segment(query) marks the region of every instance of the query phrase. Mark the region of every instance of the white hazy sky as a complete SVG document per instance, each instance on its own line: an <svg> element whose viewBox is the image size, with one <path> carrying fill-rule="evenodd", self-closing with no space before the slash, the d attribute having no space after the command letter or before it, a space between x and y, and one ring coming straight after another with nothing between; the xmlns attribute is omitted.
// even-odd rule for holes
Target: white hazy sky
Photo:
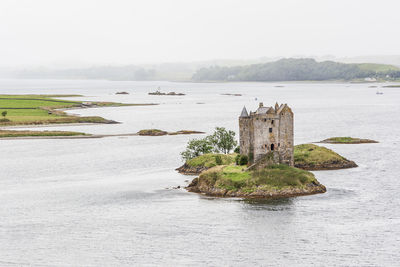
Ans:
<svg viewBox="0 0 400 267"><path fill-rule="evenodd" d="M130 64L203 60L219 58L233 58L237 59L301 55L331 55L340 56L400 54L400 0L199 0L27 0L0 0L0 66L41 65L58 63L113 64Z"/></svg>

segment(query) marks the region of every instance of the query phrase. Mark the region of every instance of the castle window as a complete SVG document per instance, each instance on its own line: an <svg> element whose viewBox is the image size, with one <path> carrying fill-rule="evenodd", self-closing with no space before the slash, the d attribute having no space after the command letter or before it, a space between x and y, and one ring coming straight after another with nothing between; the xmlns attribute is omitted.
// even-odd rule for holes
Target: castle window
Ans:
<svg viewBox="0 0 400 267"><path fill-rule="evenodd" d="M271 151L275 150L274 149L274 144L271 144Z"/></svg>
<svg viewBox="0 0 400 267"><path fill-rule="evenodd" d="M268 119L264 119L264 122L268 121L266 120Z"/></svg>
<svg viewBox="0 0 400 267"><path fill-rule="evenodd" d="M272 133L272 128L269 128L269 133Z"/></svg>
<svg viewBox="0 0 400 267"><path fill-rule="evenodd" d="M274 120L273 121L272 119L271 124L274 125Z"/></svg>
<svg viewBox="0 0 400 267"><path fill-rule="evenodd" d="M278 147L280 147L280 143L278 143Z"/></svg>

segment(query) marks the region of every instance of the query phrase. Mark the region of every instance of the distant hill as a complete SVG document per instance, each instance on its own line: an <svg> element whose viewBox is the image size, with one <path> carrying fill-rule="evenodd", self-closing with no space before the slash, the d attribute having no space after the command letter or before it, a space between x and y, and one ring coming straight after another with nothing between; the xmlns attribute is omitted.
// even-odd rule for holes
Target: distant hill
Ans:
<svg viewBox="0 0 400 267"><path fill-rule="evenodd" d="M346 80L363 79L368 77L380 80L391 80L399 78L400 68L393 65L369 63L342 63L331 61L324 61L320 62L310 58L289 58L285 59L273 58L260 58L251 60L219 60L192 62L154 64L138 65L116 65L98 66L79 68L62 69L46 68L29 68L22 70L14 70L0 69L0 77L7 78L59 79L100 79L126 81L235 81L293 81L314 80L318 81L331 80Z"/></svg>
<svg viewBox="0 0 400 267"><path fill-rule="evenodd" d="M186 81L190 81L193 75L198 69L215 65L222 66L237 66L270 62L279 58L267 58L263 58L246 60L233 60L219 59L206 61L190 62L165 63L157 64L127 65L110 65L89 67L56 69L48 67L46 68L30 68L22 70L18 70L8 71L0 69L0 77L12 78L57 79L96 79L119 80L129 80L144 81L149 80Z"/></svg>
<svg viewBox="0 0 400 267"><path fill-rule="evenodd" d="M383 79L387 80L400 78L400 68L392 65L366 63L356 64L349 64L330 61L317 62L316 60L309 58L301 58L299 59L290 58L286 59L281 59L277 61L260 64L256 64L240 66L226 67L214 66L200 69L192 76L192 80L197 81L306 81L345 80L349 80L369 78Z"/></svg>

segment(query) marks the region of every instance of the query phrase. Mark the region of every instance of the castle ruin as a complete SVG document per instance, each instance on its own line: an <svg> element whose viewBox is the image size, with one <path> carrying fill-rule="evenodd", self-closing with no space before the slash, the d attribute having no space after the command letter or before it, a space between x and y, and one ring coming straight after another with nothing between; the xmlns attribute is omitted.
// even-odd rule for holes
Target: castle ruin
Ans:
<svg viewBox="0 0 400 267"><path fill-rule="evenodd" d="M293 151L294 151L293 143L294 136L293 132L294 120L294 115L290 107L286 104L282 104L279 106L277 102L274 107L264 107L261 102L258 109L254 112L248 113L246 107L244 107L239 118L240 140L240 154L248 156L250 163L256 162L267 155L271 155L272 162L276 164L286 164L290 166L294 165Z"/></svg>

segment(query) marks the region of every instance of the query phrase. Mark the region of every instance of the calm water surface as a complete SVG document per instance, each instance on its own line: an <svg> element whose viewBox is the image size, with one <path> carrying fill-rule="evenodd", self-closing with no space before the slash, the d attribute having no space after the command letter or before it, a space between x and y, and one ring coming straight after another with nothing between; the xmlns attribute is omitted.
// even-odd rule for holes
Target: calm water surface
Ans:
<svg viewBox="0 0 400 267"><path fill-rule="evenodd" d="M196 83L29 80L0 80L0 94L83 94L82 100L113 101L132 103L161 103L157 106L106 108L98 108L69 111L81 115L97 115L122 122L116 125L52 126L41 129L73 130L101 134L133 133L146 128L158 128L171 131L184 129L211 132L218 125L238 131L238 116L244 104L253 111L261 100L266 105L273 105L275 101L289 103L295 114L295 144L312 142L333 136L353 136L379 140L380 144L346 145L326 145L344 156L357 162L358 168L344 170L314 172L317 178L328 190L326 194L272 201L249 201L237 199L218 199L166 188L184 184L193 177L179 174L173 170L181 164L179 154L189 139L203 136L113 137L100 139L54 140L0 140L0 266L139 266L144 265L181 266L255 266L399 266L400 258L400 92L399 88L382 88L384 95L376 95L376 90L365 84L269 83ZM159 85L163 91L184 92L186 96L149 96ZM114 95L121 90L128 91L130 95ZM243 96L224 96L223 93L239 93Z"/></svg>

